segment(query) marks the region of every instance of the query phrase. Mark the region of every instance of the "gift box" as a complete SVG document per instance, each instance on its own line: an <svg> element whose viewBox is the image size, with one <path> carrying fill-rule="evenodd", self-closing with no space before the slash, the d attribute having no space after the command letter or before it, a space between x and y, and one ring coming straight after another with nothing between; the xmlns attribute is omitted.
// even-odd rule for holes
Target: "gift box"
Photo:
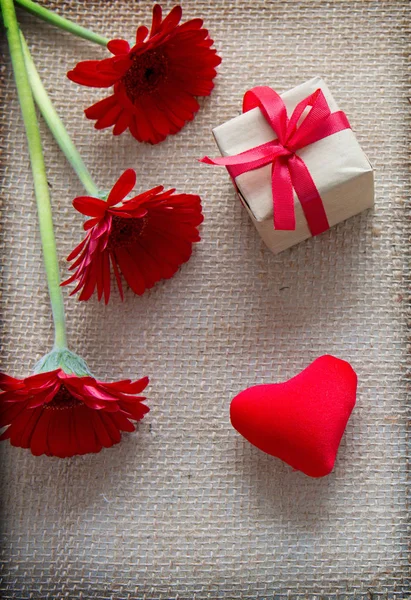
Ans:
<svg viewBox="0 0 411 600"><path fill-rule="evenodd" d="M281 95L265 86L254 88L244 95L243 114L215 128L213 134L223 158L212 159L205 157L202 162L225 166L231 175L239 197L264 241L271 251L277 253L314 235L319 234L336 224L373 206L374 200L373 169L357 140L344 113L340 111L324 80L316 77Z"/></svg>

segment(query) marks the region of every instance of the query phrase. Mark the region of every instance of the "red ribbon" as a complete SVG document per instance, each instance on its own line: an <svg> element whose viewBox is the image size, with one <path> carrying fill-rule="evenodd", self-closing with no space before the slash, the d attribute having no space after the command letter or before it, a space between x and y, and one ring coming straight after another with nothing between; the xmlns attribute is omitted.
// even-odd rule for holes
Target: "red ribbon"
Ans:
<svg viewBox="0 0 411 600"><path fill-rule="evenodd" d="M305 163L295 152L299 149L350 127L347 117L341 110L332 114L321 88L298 104L289 119L283 99L268 86L258 86L246 92L243 101L243 113L258 106L278 138L234 156L213 158L205 157L200 161L209 164L226 166L230 174L234 178L246 172L272 164L272 184L274 227L279 230L295 230L295 217L293 188L296 192L312 235L317 235L328 229L329 225L321 197Z"/></svg>

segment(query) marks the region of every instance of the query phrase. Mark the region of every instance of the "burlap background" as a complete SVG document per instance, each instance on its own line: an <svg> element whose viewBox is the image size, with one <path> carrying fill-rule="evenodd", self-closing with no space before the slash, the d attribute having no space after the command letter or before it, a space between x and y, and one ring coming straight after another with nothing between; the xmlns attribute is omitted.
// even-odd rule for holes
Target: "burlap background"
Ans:
<svg viewBox="0 0 411 600"><path fill-rule="evenodd" d="M64 75L78 60L105 56L104 49L63 33L19 11L23 28L47 88L99 185L110 187L125 168L135 167L141 189L160 183L202 196L205 216L201 243L176 277L139 298L128 292L123 305L115 295L107 308L94 301L80 305L65 292L71 348L83 355L99 379L150 376L150 413L135 434L127 435L119 446L96 455L65 460L32 457L28 452L1 445L2 485L2 598L162 599L347 598L409 598L407 519L407 351L406 327L410 222L407 214L409 149L409 1L193 1L183 2L185 17L203 16L223 60L213 95L204 101L197 118L178 135L154 147L139 144L127 134L115 139L110 132L96 132L81 110L105 94L73 85ZM376 169L376 207L374 213L363 214L274 258L263 246L235 195L225 171L196 164L195 157L216 153L210 128L239 113L244 90L256 84L271 84L280 92L319 73L325 77ZM359 376L358 404L347 429L332 476L314 481L249 446L229 425L228 409L231 396L253 383L283 380L293 375L322 353L331 353L351 361ZM3 57L1 139L3 184L2 368L17 376L28 374L35 361L51 347L52 335L26 145L8 56ZM66 274L65 256L80 239L82 218L71 208L71 200L83 191L42 123L62 273ZM137 24L149 22L151 2L66 0L46 4L106 35L133 38Z"/></svg>

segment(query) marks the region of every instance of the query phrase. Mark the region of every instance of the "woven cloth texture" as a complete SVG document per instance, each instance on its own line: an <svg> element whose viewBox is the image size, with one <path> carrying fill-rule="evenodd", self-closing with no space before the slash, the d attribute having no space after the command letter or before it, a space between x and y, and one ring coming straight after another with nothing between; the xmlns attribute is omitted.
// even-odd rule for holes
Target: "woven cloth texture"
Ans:
<svg viewBox="0 0 411 600"><path fill-rule="evenodd" d="M115 292L108 307L97 302L79 303L65 293L71 349L84 356L96 377L109 380L150 375L149 416L117 446L98 454L66 460L32 457L30 452L1 444L2 558L0 594L3 599L210 599L325 598L336 599L410 598L407 525L408 470L407 334L410 243L409 182L410 69L409 60L410 8L408 0L354 1L184 0L184 18L202 16L223 59L212 96L202 100L198 116L177 135L154 147L137 143L128 133L114 139L110 131L97 132L82 111L105 92L76 86L64 74L80 60L106 57L106 50L54 28L18 10L21 25L49 93L99 186L110 188L126 167L137 169L139 190L158 184L201 195L205 215L201 243L175 277L138 298L128 290L123 304ZM280 93L316 75L324 76L376 170L376 207L275 257L266 249L237 199L226 171L198 164L196 158L217 153L210 129L240 113L243 92L254 85L270 84ZM231 428L228 409L231 398L249 385L286 380L326 352L350 361L359 376L358 402L342 441L334 472L322 480L313 480L251 446ZM1 71L2 255L2 369L16 376L28 376L36 360L50 349L52 333L27 148L6 46L3 39ZM41 123L62 274L67 274L66 256L82 236L82 218L70 204L83 191L45 126ZM151 2L126 0L54 0L43 4L107 36L133 38L137 25L151 22Z"/></svg>

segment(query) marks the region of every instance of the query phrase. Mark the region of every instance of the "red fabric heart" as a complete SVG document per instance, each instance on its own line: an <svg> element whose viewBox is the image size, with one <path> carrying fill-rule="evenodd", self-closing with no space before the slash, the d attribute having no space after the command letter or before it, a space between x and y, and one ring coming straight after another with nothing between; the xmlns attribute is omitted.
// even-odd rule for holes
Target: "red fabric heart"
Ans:
<svg viewBox="0 0 411 600"><path fill-rule="evenodd" d="M312 477L321 477L330 473L333 469L340 442L356 400L357 376L349 363L328 354L317 359L298 375L283 383L254 386L243 391L232 400L230 408L230 416L233 427L251 443L268 454L278 457L296 469Z"/></svg>

